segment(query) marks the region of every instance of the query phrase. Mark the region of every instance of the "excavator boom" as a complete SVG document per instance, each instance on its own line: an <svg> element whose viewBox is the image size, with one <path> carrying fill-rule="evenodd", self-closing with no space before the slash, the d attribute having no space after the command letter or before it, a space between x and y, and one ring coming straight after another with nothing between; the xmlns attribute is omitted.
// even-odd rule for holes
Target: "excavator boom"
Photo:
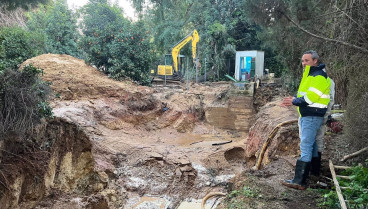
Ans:
<svg viewBox="0 0 368 209"><path fill-rule="evenodd" d="M199 40L199 36L197 30L195 30L189 34L183 39L173 46L171 53L171 56L173 61L172 65L167 65L166 62L165 63L165 65L158 65L157 70L156 72L158 77L165 76L165 80L167 75L171 77L168 79L173 79L173 77L179 78L179 80L182 73L183 72L179 72L179 67L178 67L180 59L178 57L179 53L180 55L180 51L190 40L192 43L192 52L193 62L196 62L197 65L196 54L196 46ZM155 73L154 69L150 72L155 75ZM166 61L166 55L165 57L165 61Z"/></svg>
<svg viewBox="0 0 368 209"><path fill-rule="evenodd" d="M192 53L193 61L197 60L196 59L196 46L199 40L199 36L197 30L194 30L193 32L189 34L183 39L176 44L172 49L172 56L174 68L175 72L178 72L178 55L180 52L181 48L185 46L189 41L192 41Z"/></svg>

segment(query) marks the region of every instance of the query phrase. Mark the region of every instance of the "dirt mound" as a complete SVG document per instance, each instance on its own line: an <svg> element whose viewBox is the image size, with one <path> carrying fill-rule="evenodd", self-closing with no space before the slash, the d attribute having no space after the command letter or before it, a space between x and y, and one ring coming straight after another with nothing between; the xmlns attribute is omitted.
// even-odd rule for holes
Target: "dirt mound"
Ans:
<svg viewBox="0 0 368 209"><path fill-rule="evenodd" d="M282 85L281 84L273 83L266 84L268 83L264 84L263 84L258 88L256 89L254 95L254 99L253 104L256 111L258 112L262 106L263 106L270 102L275 98L281 95L282 96L287 96L287 92L286 91L282 89Z"/></svg>
<svg viewBox="0 0 368 209"><path fill-rule="evenodd" d="M44 54L28 60L23 63L21 67L28 64L35 66L44 70L44 74L43 79L52 83L51 87L54 91L57 97L59 97L63 100L71 100L87 98L94 99L105 97L116 97L125 96L128 90L130 93L150 91L148 87L139 86L129 81L120 82L111 79L103 73L98 71L97 69L85 63L86 62L68 55L48 54Z"/></svg>

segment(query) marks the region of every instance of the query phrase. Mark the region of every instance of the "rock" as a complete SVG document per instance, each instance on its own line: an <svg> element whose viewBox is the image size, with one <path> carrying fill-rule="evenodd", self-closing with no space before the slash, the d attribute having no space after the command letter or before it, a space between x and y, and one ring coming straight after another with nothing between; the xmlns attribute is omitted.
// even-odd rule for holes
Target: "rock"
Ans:
<svg viewBox="0 0 368 209"><path fill-rule="evenodd" d="M156 152L148 152L147 154L150 158L159 159L157 160L162 160L163 158L164 157L160 154Z"/></svg>
<svg viewBox="0 0 368 209"><path fill-rule="evenodd" d="M183 167L180 167L180 171L184 172L188 172L193 170L193 168L191 166L187 165Z"/></svg>
<svg viewBox="0 0 368 209"><path fill-rule="evenodd" d="M92 187L93 191L98 192L103 190L104 188L104 184L100 183L96 183L98 184L94 184Z"/></svg>
<svg viewBox="0 0 368 209"><path fill-rule="evenodd" d="M100 172L97 172L99 177L102 182L107 183L109 179L108 175L104 172L102 171L98 171Z"/></svg>
<svg viewBox="0 0 368 209"><path fill-rule="evenodd" d="M182 171L181 173L180 168L177 168L175 171L175 175L179 177L182 175Z"/></svg>
<svg viewBox="0 0 368 209"><path fill-rule="evenodd" d="M195 172L188 172L187 174L190 176L196 176Z"/></svg>
<svg viewBox="0 0 368 209"><path fill-rule="evenodd" d="M179 158L178 163L182 165L187 165L191 163L187 158Z"/></svg>
<svg viewBox="0 0 368 209"><path fill-rule="evenodd" d="M89 209L109 209L107 200L106 200L105 196L101 195L102 194L99 194L91 196L87 199L87 204L86 208Z"/></svg>
<svg viewBox="0 0 368 209"><path fill-rule="evenodd" d="M162 166L164 166L164 164L165 166L164 161L158 161L158 163Z"/></svg>

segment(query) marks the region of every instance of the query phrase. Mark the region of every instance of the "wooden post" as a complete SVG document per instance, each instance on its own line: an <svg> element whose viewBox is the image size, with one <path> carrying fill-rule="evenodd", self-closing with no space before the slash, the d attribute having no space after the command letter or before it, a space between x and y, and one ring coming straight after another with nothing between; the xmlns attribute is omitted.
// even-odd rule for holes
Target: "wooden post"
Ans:
<svg viewBox="0 0 368 209"><path fill-rule="evenodd" d="M338 197L340 204L342 209L347 209L347 207L344 199L338 182L336 178L336 174L334 168L334 166L331 160L329 160L329 165L332 176Z"/></svg>

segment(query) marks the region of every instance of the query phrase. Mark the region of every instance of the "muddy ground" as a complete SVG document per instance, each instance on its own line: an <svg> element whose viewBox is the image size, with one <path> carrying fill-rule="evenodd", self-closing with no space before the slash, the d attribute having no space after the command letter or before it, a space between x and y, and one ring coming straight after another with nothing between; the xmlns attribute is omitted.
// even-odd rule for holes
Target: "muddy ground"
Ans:
<svg viewBox="0 0 368 209"><path fill-rule="evenodd" d="M277 85L264 85L254 96L233 86L230 82L219 82L215 83L182 85L176 83L163 86L143 87L128 81L121 82L112 80L83 61L66 55L47 54L25 61L45 70L44 80L52 82L51 86L55 93L51 99L55 118L42 122L29 137L31 146L41 146L43 155L36 157L40 152L21 152L14 150L15 145L4 143L0 146L4 149L8 147L19 159L14 162L14 154L3 154L1 163L2 173L0 204L2 208L152 208L199 208L203 197L212 192L222 192L228 194L227 198L212 198L208 200L207 209L213 205L219 208L226 208L233 204L228 198L244 187L249 188L252 192L245 204L232 208L316 208L317 193L313 191L295 191L280 186L280 179L291 177L298 154L298 132L296 124L281 128L268 147L259 171L253 169L263 144L275 126L283 122L297 119L297 114L295 108L284 108L279 106L282 97L285 93L279 89ZM338 159L344 152L339 149L339 155L334 154L335 137L328 135L327 146L324 164L326 168L326 158ZM24 159L33 165L42 162L36 172L20 159ZM324 174L328 176L328 170L324 169Z"/></svg>

